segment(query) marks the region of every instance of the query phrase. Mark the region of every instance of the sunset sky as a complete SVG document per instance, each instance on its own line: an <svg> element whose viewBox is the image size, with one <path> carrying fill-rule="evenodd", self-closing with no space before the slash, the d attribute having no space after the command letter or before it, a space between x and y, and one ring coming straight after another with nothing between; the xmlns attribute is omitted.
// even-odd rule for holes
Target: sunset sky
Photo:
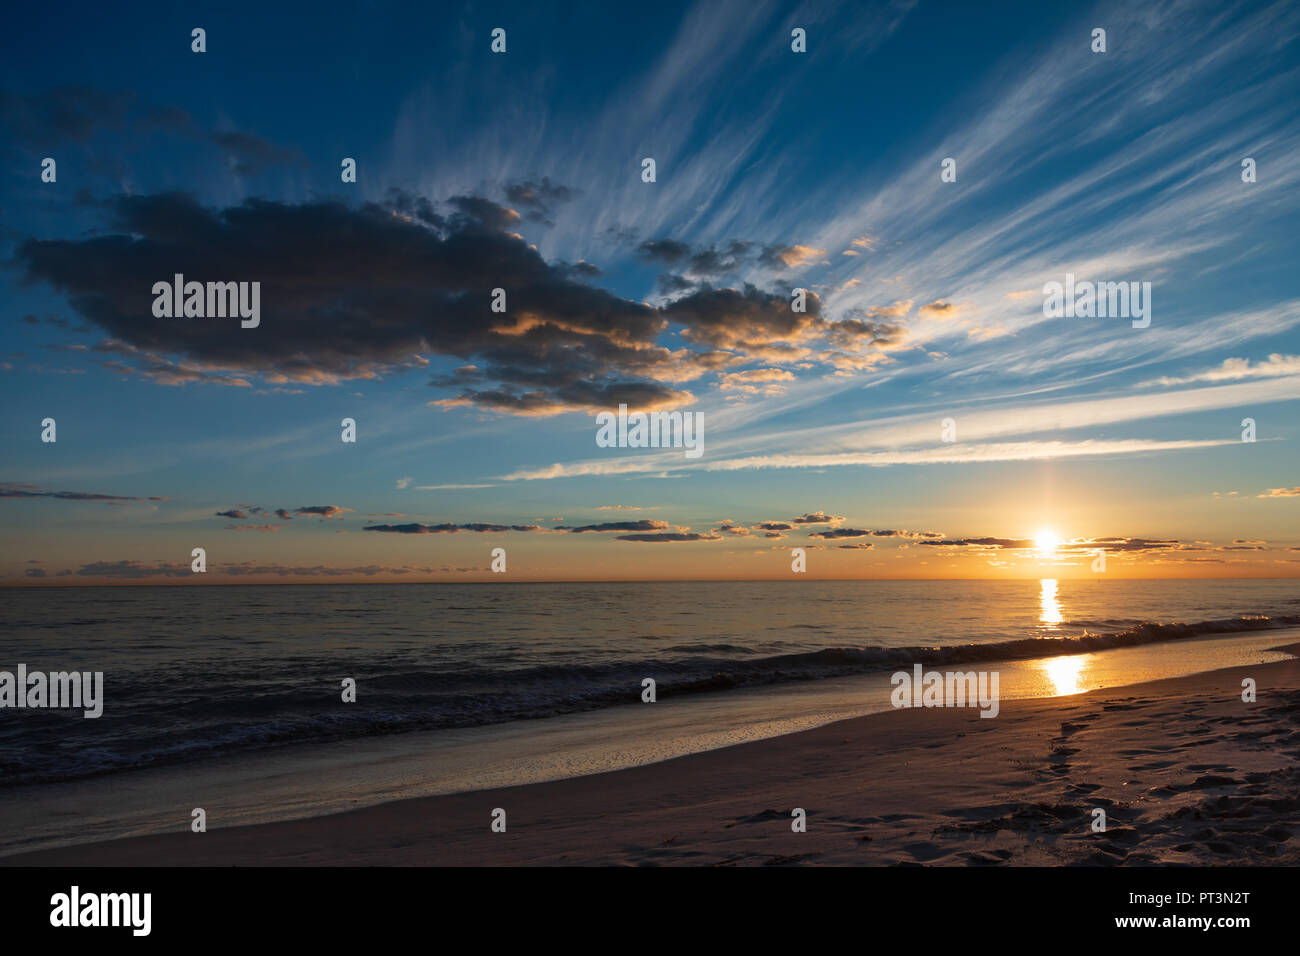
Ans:
<svg viewBox="0 0 1300 956"><path fill-rule="evenodd" d="M807 548L808 577L1093 577L1092 555L1105 549L1107 576L1300 576L1300 112L1300 7L1293 3L1054 5L700 3L577 6L558 18L525 3L439 7L231 5L126 23L114 7L21 5L8 15L16 43L0 65L0 380L4 458L0 479L0 583L65 584L791 577L789 548ZM705 453L597 446L595 414L618 406L703 413ZM151 288L178 273L197 281L260 281L261 326L243 330L237 318L155 318ZM1150 327L1121 318L1045 318L1043 285L1077 279L1152 283ZM190 573L193 547L207 549L208 574ZM508 553L507 574L488 571L494 547ZM206 29L207 53L191 53L191 28ZM809 289L807 313L791 311L793 288ZM356 419L358 442L340 441L341 419ZM357 183L339 180L344 157L357 160ZM42 419L57 420L57 443L41 442ZM41 182L42 158L57 160L57 181ZM806 29L807 53L791 51L792 29ZM507 312L491 312L492 289L506 289ZM956 182L940 180L943 159L956 159ZM491 52L496 27L507 31L506 53ZM1106 53L1090 49L1096 27L1106 29Z"/></svg>

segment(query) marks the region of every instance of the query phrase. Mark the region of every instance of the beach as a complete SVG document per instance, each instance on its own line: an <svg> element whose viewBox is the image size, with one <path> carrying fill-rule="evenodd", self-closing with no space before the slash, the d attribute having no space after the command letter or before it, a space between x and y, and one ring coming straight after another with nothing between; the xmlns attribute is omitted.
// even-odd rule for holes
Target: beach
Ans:
<svg viewBox="0 0 1300 956"><path fill-rule="evenodd" d="M596 775L388 802L347 812L255 825L156 834L17 854L0 859L6 866L788 865L1295 865L1300 859L1300 660L1287 659L1063 696L1004 701L996 719L985 719L973 708L906 708L843 720L807 730ZM1243 679L1256 681L1256 701L1242 701ZM806 832L793 832L795 809L806 811ZM505 810L506 832L492 831L493 813ZM1106 812L1106 832L1092 831L1097 808ZM1295 656L1300 643L1276 648Z"/></svg>

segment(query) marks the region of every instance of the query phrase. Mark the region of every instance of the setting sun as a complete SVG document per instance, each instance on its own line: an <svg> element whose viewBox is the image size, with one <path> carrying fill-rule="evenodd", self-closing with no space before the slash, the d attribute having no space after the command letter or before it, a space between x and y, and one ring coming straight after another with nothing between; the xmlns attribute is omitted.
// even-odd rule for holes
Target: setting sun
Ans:
<svg viewBox="0 0 1300 956"><path fill-rule="evenodd" d="M1035 536L1035 544L1038 550L1046 552L1052 552L1056 550L1061 543L1061 538L1053 531L1049 529L1040 529Z"/></svg>

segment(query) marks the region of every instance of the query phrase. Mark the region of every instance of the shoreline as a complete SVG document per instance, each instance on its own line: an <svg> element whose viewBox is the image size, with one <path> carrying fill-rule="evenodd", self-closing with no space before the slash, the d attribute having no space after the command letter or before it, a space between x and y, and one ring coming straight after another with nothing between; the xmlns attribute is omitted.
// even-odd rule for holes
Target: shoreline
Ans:
<svg viewBox="0 0 1300 956"><path fill-rule="evenodd" d="M1300 660L1228 668L1064 696L1004 701L998 719L980 719L978 709L906 709L849 718L805 730L592 775L385 802L338 813L245 826L219 827L210 810L208 833L170 832L25 852L0 858L2 866L231 865L383 865L934 864L1300 864ZM1091 833L1092 810L1101 808L1110 818L1106 834ZM1258 681L1258 701L1241 702L1241 678ZM807 833L792 833L790 810L807 811ZM491 832L492 810L507 812L507 832ZM1297 655L1300 643L1274 649Z"/></svg>
<svg viewBox="0 0 1300 956"><path fill-rule="evenodd" d="M869 714L893 711L889 670L667 698L652 707L637 703L535 719L460 728L298 743L183 762L0 790L0 857L175 831L189 825L189 808L204 806L211 826L229 827L308 819L404 799L479 791L594 775L786 735ZM1299 627L1106 649L1102 651L1001 662L1001 700L1047 698L1289 658L1275 646L1300 641Z"/></svg>

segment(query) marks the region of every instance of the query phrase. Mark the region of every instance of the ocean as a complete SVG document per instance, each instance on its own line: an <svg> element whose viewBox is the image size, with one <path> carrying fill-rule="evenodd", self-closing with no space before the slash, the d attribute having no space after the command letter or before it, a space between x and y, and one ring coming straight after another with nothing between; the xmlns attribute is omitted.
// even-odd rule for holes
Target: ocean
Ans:
<svg viewBox="0 0 1300 956"><path fill-rule="evenodd" d="M1293 580L970 581L531 583L64 588L12 588L0 593L0 670L104 671L104 711L98 720L67 710L0 710L0 788L65 781L308 744L522 722L640 703L643 678L654 678L659 701L805 684L854 675L877 675L902 666L1011 661L1265 631L1300 624L1300 586ZM342 702L342 681L356 680L356 703Z"/></svg>

